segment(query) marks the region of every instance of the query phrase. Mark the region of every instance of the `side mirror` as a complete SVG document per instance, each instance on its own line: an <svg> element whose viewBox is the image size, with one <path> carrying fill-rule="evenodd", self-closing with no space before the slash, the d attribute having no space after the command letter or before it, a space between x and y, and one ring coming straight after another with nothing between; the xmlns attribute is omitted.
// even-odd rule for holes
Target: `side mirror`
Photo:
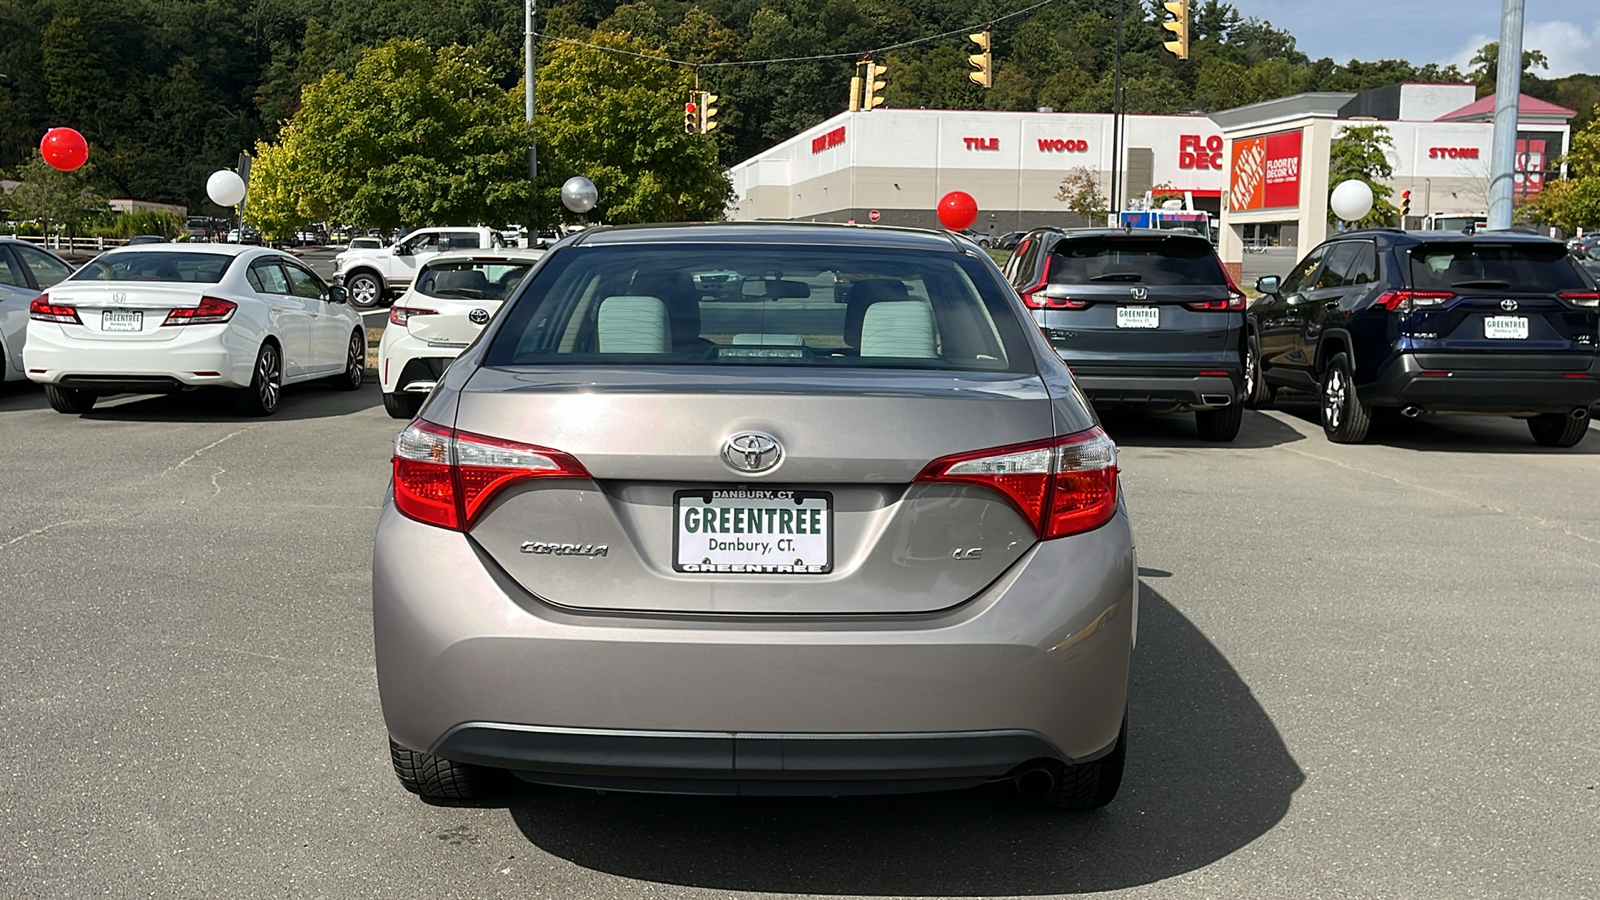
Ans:
<svg viewBox="0 0 1600 900"><path fill-rule="evenodd" d="M392 249L394 256L410 256L414 253L408 245L400 244L396 244Z"/></svg>
<svg viewBox="0 0 1600 900"><path fill-rule="evenodd" d="M325 297L326 302L337 304L345 304L348 300L348 292L343 286L337 285L330 285L327 293Z"/></svg>
<svg viewBox="0 0 1600 900"><path fill-rule="evenodd" d="M1280 277L1268 275L1258 278L1256 282L1256 288L1259 293L1271 295L1275 295L1279 293L1281 282Z"/></svg>

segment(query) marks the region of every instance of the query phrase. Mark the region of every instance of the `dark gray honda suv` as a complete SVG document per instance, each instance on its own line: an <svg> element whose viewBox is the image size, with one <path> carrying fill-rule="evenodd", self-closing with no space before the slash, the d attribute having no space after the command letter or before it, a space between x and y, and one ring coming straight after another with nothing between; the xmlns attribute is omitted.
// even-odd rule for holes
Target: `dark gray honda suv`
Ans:
<svg viewBox="0 0 1600 900"><path fill-rule="evenodd" d="M1249 394L1244 326L1245 295L1231 282L1209 241L1198 235L1171 231L1120 229L1065 231L1043 229L1030 233L1019 245L1004 271L1054 349L1069 364L1081 389L1097 408L1133 407L1157 412L1194 411L1199 436L1210 441L1232 441L1242 422L1244 398Z"/></svg>

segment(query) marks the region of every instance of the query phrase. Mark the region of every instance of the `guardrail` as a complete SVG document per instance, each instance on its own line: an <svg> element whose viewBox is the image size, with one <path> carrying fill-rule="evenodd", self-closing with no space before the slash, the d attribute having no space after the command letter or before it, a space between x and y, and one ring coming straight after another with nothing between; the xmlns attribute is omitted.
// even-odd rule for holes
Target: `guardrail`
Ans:
<svg viewBox="0 0 1600 900"><path fill-rule="evenodd" d="M95 253L115 247L123 246L128 243L128 239L122 238L91 237L64 237L60 235L45 236L12 234L4 236L32 243L51 250L71 254L80 253Z"/></svg>

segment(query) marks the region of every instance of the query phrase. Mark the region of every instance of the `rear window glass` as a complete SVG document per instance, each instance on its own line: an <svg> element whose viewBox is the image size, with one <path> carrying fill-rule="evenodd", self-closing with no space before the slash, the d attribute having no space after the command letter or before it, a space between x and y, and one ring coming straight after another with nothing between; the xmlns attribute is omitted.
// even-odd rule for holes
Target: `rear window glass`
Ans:
<svg viewBox="0 0 1600 900"><path fill-rule="evenodd" d="M1572 263L1565 248L1558 244L1502 244L1475 243L1423 244L1411 250L1412 287L1421 290L1443 290L1456 291L1478 289L1538 293L1588 289L1584 277Z"/></svg>
<svg viewBox="0 0 1600 900"><path fill-rule="evenodd" d="M513 303L487 354L487 365L626 364L762 365L1033 372L1033 362L1016 316L989 270L976 260L957 254L875 248L840 248L782 245L675 244L569 248L552 256Z"/></svg>
<svg viewBox="0 0 1600 900"><path fill-rule="evenodd" d="M1104 283L1140 283L1150 285L1226 285L1226 279L1212 247L1205 240L1107 236L1107 237L1065 240L1059 243L1052 254L1049 271L1050 284L1069 285Z"/></svg>
<svg viewBox="0 0 1600 900"><path fill-rule="evenodd" d="M72 275L70 280L133 281L192 283L218 283L235 257L231 255L163 250L159 251L120 252L100 256Z"/></svg>
<svg viewBox="0 0 1600 900"><path fill-rule="evenodd" d="M531 262L487 261L437 263L429 266L418 278L415 289L419 293L436 298L503 301L531 267Z"/></svg>

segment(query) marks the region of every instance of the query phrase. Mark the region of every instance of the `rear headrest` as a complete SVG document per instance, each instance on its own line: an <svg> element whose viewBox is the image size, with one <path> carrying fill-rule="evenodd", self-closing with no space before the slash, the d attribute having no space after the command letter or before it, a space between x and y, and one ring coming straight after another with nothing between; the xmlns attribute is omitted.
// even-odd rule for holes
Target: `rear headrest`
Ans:
<svg viewBox="0 0 1600 900"><path fill-rule="evenodd" d="M868 306L864 315L860 339L860 357L931 358L936 356L934 325L930 307L922 303L883 301Z"/></svg>
<svg viewBox="0 0 1600 900"><path fill-rule="evenodd" d="M701 330L700 297L689 272L685 271L658 273L641 273L636 275L629 290L636 295L658 297L665 303L671 328L671 335L674 343L685 343L698 338Z"/></svg>
<svg viewBox="0 0 1600 900"><path fill-rule="evenodd" d="M434 286L436 290L475 290L486 294L489 289L489 283L484 273L476 269L461 269L459 270L445 270L437 272L434 278Z"/></svg>
<svg viewBox="0 0 1600 900"><path fill-rule="evenodd" d="M893 279L866 279L854 283L850 292L843 337L848 346L860 347L863 320L867 310L873 303L912 300L904 283Z"/></svg>
<svg viewBox="0 0 1600 900"><path fill-rule="evenodd" d="M668 316L665 303L660 298L644 296L610 296L601 301L597 315L596 332L596 351L602 353L670 353Z"/></svg>

